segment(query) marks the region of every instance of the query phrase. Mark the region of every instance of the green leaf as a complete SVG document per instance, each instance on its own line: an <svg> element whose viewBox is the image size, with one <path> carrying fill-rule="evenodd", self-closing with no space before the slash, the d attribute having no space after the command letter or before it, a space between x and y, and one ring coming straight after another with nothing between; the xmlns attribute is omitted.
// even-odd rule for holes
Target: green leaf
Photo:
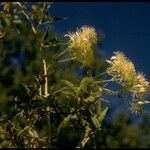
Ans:
<svg viewBox="0 0 150 150"><path fill-rule="evenodd" d="M14 118L15 121L15 119L18 120L18 117L23 117L24 110L23 110L17 114Z"/></svg>
<svg viewBox="0 0 150 150"><path fill-rule="evenodd" d="M49 26L46 30L46 32L44 34L42 38L42 42L46 40L48 38L49 32Z"/></svg>
<svg viewBox="0 0 150 150"><path fill-rule="evenodd" d="M83 79L80 84L79 89L81 91L87 91L85 90L89 87L88 86L92 84L93 80L91 77L87 77L83 78Z"/></svg>
<svg viewBox="0 0 150 150"><path fill-rule="evenodd" d="M45 41L41 44L43 48L44 47L52 47L61 46L69 44L63 41L58 40L54 38L50 39L46 39L47 38L49 37L46 37L45 40L47 41Z"/></svg>
<svg viewBox="0 0 150 150"><path fill-rule="evenodd" d="M94 102L95 101L95 97L93 96L89 96L88 98L84 99L82 99L86 102Z"/></svg>
<svg viewBox="0 0 150 150"><path fill-rule="evenodd" d="M14 17L13 23L18 24L22 23L21 19L16 15Z"/></svg>
<svg viewBox="0 0 150 150"><path fill-rule="evenodd" d="M83 126L87 125L87 122L81 115L80 118L82 125Z"/></svg>
<svg viewBox="0 0 150 150"><path fill-rule="evenodd" d="M67 19L65 16L65 18L54 16L53 19L54 22L65 20Z"/></svg>
<svg viewBox="0 0 150 150"><path fill-rule="evenodd" d="M91 116L91 119L96 128L99 128L100 127L100 123L97 117L96 116L95 114L92 118Z"/></svg>
<svg viewBox="0 0 150 150"><path fill-rule="evenodd" d="M88 124L85 128L84 136L82 140L78 145L76 148L84 148L85 144L90 140L91 133L91 129L89 125Z"/></svg>
<svg viewBox="0 0 150 150"><path fill-rule="evenodd" d="M73 115L71 114L66 117L64 119L60 124L58 128L58 133L59 133L61 129L66 127L70 122L70 121L75 120L77 120L77 115L75 114Z"/></svg>
<svg viewBox="0 0 150 150"><path fill-rule="evenodd" d="M61 80L62 83L66 85L69 89L75 91L73 92L77 92L78 89L77 88L74 84L69 81L65 80Z"/></svg>
<svg viewBox="0 0 150 150"><path fill-rule="evenodd" d="M87 137L83 139L81 143L81 148L84 148L85 144L90 140L90 137Z"/></svg>
<svg viewBox="0 0 150 150"><path fill-rule="evenodd" d="M19 136L24 132L30 128L30 126L27 126L19 132L18 135Z"/></svg>
<svg viewBox="0 0 150 150"><path fill-rule="evenodd" d="M99 122L102 122L108 110L108 107L107 107L102 111L101 111L98 117Z"/></svg>
<svg viewBox="0 0 150 150"><path fill-rule="evenodd" d="M96 114L92 117L91 118L92 121L96 128L100 128L101 126L101 124L105 116L108 109L108 108L107 106L104 110L100 111L100 112L97 116Z"/></svg>

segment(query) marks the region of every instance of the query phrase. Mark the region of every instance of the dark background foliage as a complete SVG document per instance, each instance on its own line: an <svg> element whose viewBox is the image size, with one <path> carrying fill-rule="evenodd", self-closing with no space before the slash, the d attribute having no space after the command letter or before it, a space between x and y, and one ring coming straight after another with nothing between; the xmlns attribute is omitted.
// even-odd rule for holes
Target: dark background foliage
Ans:
<svg viewBox="0 0 150 150"><path fill-rule="evenodd" d="M91 102L78 103L78 98L85 99L92 93L97 94L95 90L96 85L91 82L91 86L82 84L83 78L88 75L88 68L81 67L80 63L72 61L66 63L60 64L53 57L62 51L66 47L66 42L62 35L54 30L56 23L61 25L66 19L59 16L53 16L51 13L51 8L53 4L46 2L45 3L39 2L32 3L26 2L20 3L22 7L21 7L14 2L1 2L0 21L0 35L4 35L0 39L0 133L0 147L23 147L27 148L36 147L76 147L79 143L84 145L86 137L84 139L84 131L94 130L98 128L94 135L89 142L88 140L86 147L149 147L150 144L149 115L146 114L141 117L141 120L134 120L130 114L123 112L120 114L115 114L113 106L112 104L101 127L99 127L94 119L90 120L89 108L94 112L98 111L95 107L91 107ZM42 85L44 81L42 77L43 73L41 59L45 58L47 62L51 65L48 74L49 78L48 79L50 96L46 98L39 95L38 91L39 85ZM107 66L102 57L97 46L96 57L97 55L97 63L91 70L91 74L96 75L104 70ZM47 128L48 120L51 122L50 128ZM43 46L43 51L39 50L42 42ZM85 85L85 89L75 90L77 89ZM59 91L65 84L65 89L59 92ZM62 57L63 59L68 57L67 54ZM72 107L74 109L71 115L70 112ZM36 28L37 34L35 34L34 27ZM86 125L87 121L91 126ZM60 83L60 79L65 81ZM66 81L66 80L71 81L71 83ZM66 119L63 123L64 117ZM70 119L71 123L67 121ZM50 110L46 107L49 106ZM88 89L92 89L92 92ZM82 110L82 104L84 109Z"/></svg>

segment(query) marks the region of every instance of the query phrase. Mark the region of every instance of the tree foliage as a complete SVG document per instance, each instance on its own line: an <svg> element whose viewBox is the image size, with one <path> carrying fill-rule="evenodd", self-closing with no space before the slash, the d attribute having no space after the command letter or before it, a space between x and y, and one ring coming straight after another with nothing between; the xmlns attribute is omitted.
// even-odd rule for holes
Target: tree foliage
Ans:
<svg viewBox="0 0 150 150"><path fill-rule="evenodd" d="M101 44L103 37L97 35L96 31L93 27L85 26L75 32L65 34L69 38L65 38L55 32L53 27L56 22L66 20L56 16L52 16L50 10L52 3L46 2L1 2L0 11L0 90L0 148L20 148L69 147L83 148L84 147L98 147L97 143L98 135L103 133L103 122L109 108L103 101L106 95L114 95L128 102L131 110L136 113L143 112L142 105L148 103L145 99L149 91L149 83L142 74L136 72L133 64L126 58L124 54L120 52L116 52L114 56L109 60L102 59L98 50L98 43ZM107 85L111 82L121 85L121 88L117 91L110 90ZM78 75L78 72L82 73L82 76Z"/></svg>

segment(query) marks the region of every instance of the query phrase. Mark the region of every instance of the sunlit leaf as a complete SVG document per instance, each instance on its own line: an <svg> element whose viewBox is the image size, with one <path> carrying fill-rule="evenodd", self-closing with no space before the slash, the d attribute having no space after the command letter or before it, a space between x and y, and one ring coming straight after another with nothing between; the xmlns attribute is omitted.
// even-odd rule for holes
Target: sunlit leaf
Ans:
<svg viewBox="0 0 150 150"><path fill-rule="evenodd" d="M73 120L77 120L77 115L75 114L73 115L71 114L66 117L64 119L60 124L58 128L58 134L60 132L61 128L65 128L69 123L69 122Z"/></svg>
<svg viewBox="0 0 150 150"><path fill-rule="evenodd" d="M99 122L102 122L108 110L108 107L105 108L105 109L100 112L98 118Z"/></svg>
<svg viewBox="0 0 150 150"><path fill-rule="evenodd" d="M91 119L96 128L99 128L100 127L100 123L97 117L96 116L95 114L92 118L91 116Z"/></svg>
<svg viewBox="0 0 150 150"><path fill-rule="evenodd" d="M49 27L48 27L45 33L42 41L44 41L48 38L49 32Z"/></svg>
<svg viewBox="0 0 150 150"><path fill-rule="evenodd" d="M72 83L69 81L65 80L61 80L62 83L66 85L69 89L75 91L76 92L77 91L77 87Z"/></svg>
<svg viewBox="0 0 150 150"><path fill-rule="evenodd" d="M82 140L78 145L79 146L75 148L84 148L85 145L89 142L91 133L91 129L89 125L88 124L85 128L84 136Z"/></svg>
<svg viewBox="0 0 150 150"><path fill-rule="evenodd" d="M93 96L89 96L88 98L84 99L82 99L86 102L94 102L95 101L95 97Z"/></svg>
<svg viewBox="0 0 150 150"><path fill-rule="evenodd" d="M93 80L91 77L87 77L83 78L83 79L80 84L79 89L81 91L85 91L86 90L88 86L92 84Z"/></svg>
<svg viewBox="0 0 150 150"><path fill-rule="evenodd" d="M86 137L88 138L84 138L81 143L81 144L82 149L85 145L90 139L90 137Z"/></svg>

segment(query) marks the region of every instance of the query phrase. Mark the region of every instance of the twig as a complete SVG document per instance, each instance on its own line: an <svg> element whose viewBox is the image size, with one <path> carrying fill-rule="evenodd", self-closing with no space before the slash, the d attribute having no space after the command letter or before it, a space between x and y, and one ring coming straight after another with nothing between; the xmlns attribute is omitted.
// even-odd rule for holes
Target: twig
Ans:
<svg viewBox="0 0 150 150"><path fill-rule="evenodd" d="M43 63L44 75L45 79L44 90L44 97L48 98L47 97L49 96L48 91L48 81L47 72L47 68L45 59L43 59Z"/></svg>
<svg viewBox="0 0 150 150"><path fill-rule="evenodd" d="M75 57L63 60L58 61L59 63L68 61L76 59L74 58Z"/></svg>
<svg viewBox="0 0 150 150"><path fill-rule="evenodd" d="M61 56L69 50L70 49L66 49L59 54L55 56L55 59L59 58Z"/></svg>
<svg viewBox="0 0 150 150"><path fill-rule="evenodd" d="M43 66L45 79L44 90L44 97L47 98L49 96L48 91L48 84L47 69L46 61L43 57ZM51 142L52 144L51 140L52 142L51 131L51 119L50 108L48 105L47 109L49 113L48 112L47 118L48 132L48 148L52 147L51 146Z"/></svg>
<svg viewBox="0 0 150 150"><path fill-rule="evenodd" d="M106 74L106 72L102 72L104 73L99 74L93 78L95 79L105 74Z"/></svg>
<svg viewBox="0 0 150 150"><path fill-rule="evenodd" d="M115 95L119 94L117 93L119 92L112 91L108 89L104 88L102 89L112 95L114 94Z"/></svg>
<svg viewBox="0 0 150 150"><path fill-rule="evenodd" d="M50 107L47 107L48 113L49 111L47 118L48 132L48 148L51 148L52 142L51 129L51 112Z"/></svg>
<svg viewBox="0 0 150 150"><path fill-rule="evenodd" d="M27 13L25 12L23 6L19 3L21 2L16 2L18 5L22 10L22 12L30 23L31 25L32 31L35 33L33 34L37 34L37 32L30 19Z"/></svg>

